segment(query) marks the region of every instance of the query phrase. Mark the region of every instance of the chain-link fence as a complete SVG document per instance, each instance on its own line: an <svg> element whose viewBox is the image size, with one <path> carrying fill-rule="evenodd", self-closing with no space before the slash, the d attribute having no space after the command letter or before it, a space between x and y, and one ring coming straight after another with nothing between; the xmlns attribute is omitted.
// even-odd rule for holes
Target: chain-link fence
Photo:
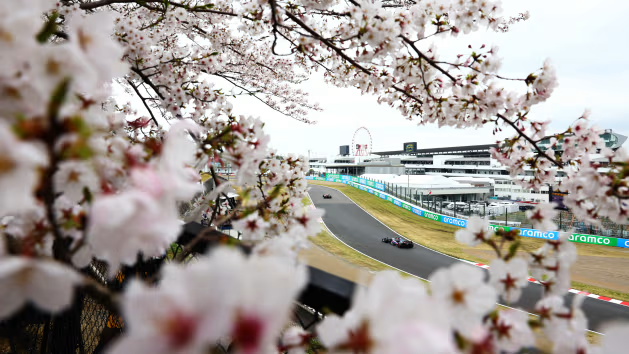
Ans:
<svg viewBox="0 0 629 354"><path fill-rule="evenodd" d="M78 291L75 296L73 305L67 310L53 316L42 313L32 306L27 306L18 314L14 316L9 320L0 322L0 353L24 353L33 354L48 353L52 354L71 353L89 354L100 352L103 344L120 334L122 330L122 325L118 316L109 312L106 308L85 292ZM105 274L106 268L104 264L95 261L90 267L90 271L94 274ZM104 286L110 286L115 284L107 284L103 282L104 277L94 276L93 278Z"/></svg>

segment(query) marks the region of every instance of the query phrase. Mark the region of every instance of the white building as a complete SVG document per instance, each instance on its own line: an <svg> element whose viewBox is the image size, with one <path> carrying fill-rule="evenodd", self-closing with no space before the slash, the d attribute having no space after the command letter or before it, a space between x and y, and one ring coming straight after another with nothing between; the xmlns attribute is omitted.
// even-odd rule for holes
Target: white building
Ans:
<svg viewBox="0 0 629 354"><path fill-rule="evenodd" d="M376 152L367 157L357 156L310 157L310 166L317 174L322 172L356 175L374 174L373 178L382 180L384 175L416 175L439 176L447 177L458 183L467 183L479 188L489 188L489 194L496 197L514 200L537 202L545 202L549 200L549 187L542 187L540 191L523 188L513 182L506 168L500 165L495 159L491 158L490 149L496 147L496 143L483 145L461 146L424 149L418 149L414 151L392 151ZM626 136L616 133L611 130L606 130L602 136L607 147L616 150L627 140ZM525 171L518 176L525 179L534 175L532 171ZM557 174L557 181L561 180L566 174L560 170ZM602 157L593 155L593 161Z"/></svg>

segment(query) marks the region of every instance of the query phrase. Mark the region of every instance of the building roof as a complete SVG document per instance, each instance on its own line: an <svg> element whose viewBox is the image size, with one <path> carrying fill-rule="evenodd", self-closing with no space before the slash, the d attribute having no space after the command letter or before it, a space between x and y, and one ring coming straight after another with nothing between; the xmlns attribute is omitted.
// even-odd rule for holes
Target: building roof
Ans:
<svg viewBox="0 0 629 354"><path fill-rule="evenodd" d="M403 150L389 151L377 152L373 152L373 154L380 155L413 155L436 154L453 154L465 152L487 151L488 152L490 148L494 148L498 146L497 144L485 144L481 145L460 146L450 147L435 148L423 149L418 149L414 152L410 153Z"/></svg>
<svg viewBox="0 0 629 354"><path fill-rule="evenodd" d="M383 181L388 183L397 184L403 186L407 186L414 188L427 188L431 187L436 188L468 188L473 186L470 184L462 183L447 177L439 175L407 175L385 174L364 174L360 177Z"/></svg>
<svg viewBox="0 0 629 354"><path fill-rule="evenodd" d="M485 162L488 161L488 158L473 158L465 157L461 158L459 157L455 157L453 158L449 158L445 161L473 161L471 162L477 161L481 161Z"/></svg>

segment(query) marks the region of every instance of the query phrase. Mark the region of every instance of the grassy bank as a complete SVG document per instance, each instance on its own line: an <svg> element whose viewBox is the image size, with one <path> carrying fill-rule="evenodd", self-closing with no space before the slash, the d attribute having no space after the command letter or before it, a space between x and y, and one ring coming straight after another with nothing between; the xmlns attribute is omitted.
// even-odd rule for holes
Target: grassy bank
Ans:
<svg viewBox="0 0 629 354"><path fill-rule="evenodd" d="M308 181L312 184L327 186L338 190L342 192L357 204L393 230L407 238L432 249L454 257L483 263L487 263L496 255L487 245L482 245L472 248L458 243L454 238L454 232L460 228L419 217L411 212L393 205L389 202L373 195L344 184L318 181ZM629 256L628 250L619 248L575 243L579 256L594 257L598 260L603 259L608 262L610 271L619 272L625 271L614 265L615 260L626 260ZM572 287L581 290L616 299L629 301L629 295L625 292L595 285L581 281L572 281ZM542 246L544 241L536 239L521 237L523 251L532 251ZM582 273L589 271L587 263L580 263L575 266ZM614 279L605 279L609 283ZM576 274L580 276L583 280L582 274Z"/></svg>
<svg viewBox="0 0 629 354"><path fill-rule="evenodd" d="M363 268L370 271L397 270L383 263L368 257L347 246L331 234L322 223L321 233L320 231L316 236L311 238L311 242L325 251L343 259L355 266ZM311 205L309 198L304 198L302 202L306 206ZM404 276L410 276L403 272L399 272Z"/></svg>

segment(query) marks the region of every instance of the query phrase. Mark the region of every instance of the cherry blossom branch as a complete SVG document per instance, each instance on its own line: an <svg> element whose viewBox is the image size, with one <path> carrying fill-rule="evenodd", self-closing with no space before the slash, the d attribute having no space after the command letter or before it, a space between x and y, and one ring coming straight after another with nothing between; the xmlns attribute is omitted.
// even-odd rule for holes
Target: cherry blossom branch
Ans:
<svg viewBox="0 0 629 354"><path fill-rule="evenodd" d="M402 35L398 36L404 40L404 42L405 42L409 44L418 55L421 58L425 60L432 66L439 71L445 75L451 80L454 82L458 81L455 78L445 70L439 66L436 62L429 58L420 51L415 45L413 41Z"/></svg>
<svg viewBox="0 0 629 354"><path fill-rule="evenodd" d="M271 7L271 11L272 25L273 29L272 31L274 38L271 48L273 54L278 55L279 55L275 50L277 42L278 23L277 22L277 5L275 1L273 0L269 0L269 3Z"/></svg>
<svg viewBox="0 0 629 354"><path fill-rule="evenodd" d="M537 150L538 154L542 156L560 168L563 167L562 164L557 161L553 158L549 156L546 152L541 149L534 140L517 127L515 123L514 123L502 114L498 113L497 116L504 122L505 122L515 130L518 134L518 136L523 138L526 140Z"/></svg>
<svg viewBox="0 0 629 354"><path fill-rule="evenodd" d="M270 108L288 117L290 117L296 119L298 118L293 117L285 112L271 105L255 94L261 92L255 92L248 89L236 83L234 79L224 74L217 73L213 73L213 74L208 73L208 74L223 78L223 79L227 81L236 87L237 87L245 91L251 96L255 98Z"/></svg>
<svg viewBox="0 0 629 354"><path fill-rule="evenodd" d="M404 94L406 96L416 101L420 104L423 104L423 101L419 98L409 93L405 90L400 88L395 85L390 86L397 91Z"/></svg>
<svg viewBox="0 0 629 354"><path fill-rule="evenodd" d="M59 227L54 207L57 196L54 183L54 176L57 171L60 160L58 154L55 150L58 138L64 132L60 122L59 112L68 92L71 80L67 78L60 83L55 89L47 109L48 121L48 128L43 140L45 144L49 159L49 164L42 178L42 197L44 202L46 213L46 217L54 237L53 248L53 254L56 259L66 263L70 261L67 253L68 243L64 238Z"/></svg>
<svg viewBox="0 0 629 354"><path fill-rule="evenodd" d="M131 67L131 70L139 76L146 83L155 91L159 98L163 100L165 98L160 92L158 87L151 81L149 77L144 74L141 70L135 67Z"/></svg>
<svg viewBox="0 0 629 354"><path fill-rule="evenodd" d="M132 81L128 80L127 81L132 88L140 99L141 99L143 104L149 113L151 117L151 119L158 127L159 125L152 111L146 102L147 99L141 95L141 94L137 88L133 83Z"/></svg>
<svg viewBox="0 0 629 354"><path fill-rule="evenodd" d="M484 73L480 70L473 67L469 63L468 65L462 64L453 63L442 61L435 61L435 63L440 64L444 64L452 66L458 68L456 69L460 69L460 67L463 67L469 69L478 73L482 73L486 75L495 77L502 80L517 81L521 81L526 82L526 79L514 78L510 78L495 74L485 73Z"/></svg>
<svg viewBox="0 0 629 354"><path fill-rule="evenodd" d="M164 3L164 0L99 0L101 1L90 2L81 4L80 8L84 10L92 10L101 7L115 4L119 4L136 3L143 6L149 3ZM239 15L232 12L221 11L219 10L213 10L209 8L205 7L190 7L180 3L169 1L166 3L175 7L179 7L184 8L189 11L196 12L205 12L235 17Z"/></svg>
<svg viewBox="0 0 629 354"><path fill-rule="evenodd" d="M307 25L296 16L289 11L285 11L286 15L293 21L313 36L322 42L331 49L335 52L341 57L358 69L359 69L366 74L371 76L373 73L348 56L340 49L328 40L323 37ZM355 6L359 6L356 2Z"/></svg>
<svg viewBox="0 0 629 354"><path fill-rule="evenodd" d="M114 4L131 3L135 3L138 1L136 0L100 0L98 1L82 3L80 6L81 9L86 10L92 10L97 8ZM149 0L145 2L153 2Z"/></svg>

